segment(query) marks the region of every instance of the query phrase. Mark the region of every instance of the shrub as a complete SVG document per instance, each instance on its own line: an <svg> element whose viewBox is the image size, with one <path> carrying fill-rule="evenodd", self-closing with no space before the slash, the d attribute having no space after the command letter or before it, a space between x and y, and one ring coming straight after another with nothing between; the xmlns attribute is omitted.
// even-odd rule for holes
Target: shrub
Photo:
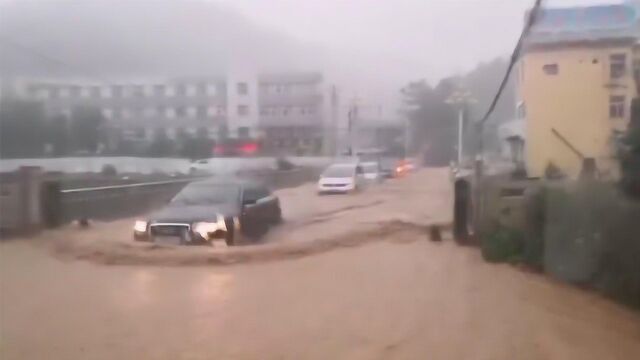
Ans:
<svg viewBox="0 0 640 360"><path fill-rule="evenodd" d="M489 232L482 240L482 254L484 259L490 262L503 262L507 261L512 262L518 262L522 260L523 256L523 233L518 230L508 228L503 226L497 225L494 230Z"/></svg>
<svg viewBox="0 0 640 360"><path fill-rule="evenodd" d="M102 167L101 172L101 174L105 176L110 176L112 177L117 175L117 170L115 166L111 164L106 164Z"/></svg>

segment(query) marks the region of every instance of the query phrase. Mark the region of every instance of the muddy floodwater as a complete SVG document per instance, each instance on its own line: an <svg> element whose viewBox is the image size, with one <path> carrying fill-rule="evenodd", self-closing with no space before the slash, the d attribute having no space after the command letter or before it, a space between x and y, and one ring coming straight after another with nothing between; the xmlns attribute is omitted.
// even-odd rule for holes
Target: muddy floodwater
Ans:
<svg viewBox="0 0 640 360"><path fill-rule="evenodd" d="M97 226L80 235L77 230L67 229L36 239L0 243L0 359L487 359L497 360L528 359L640 359L640 315L594 294L506 265L485 264L477 249L457 246L452 241L432 242L416 227L400 227L369 241L354 242L349 246L333 246L295 256L245 258L224 266L178 263L162 258L124 265L108 265L95 259L61 255L45 244L48 236L86 237L92 247L97 239L124 236L125 221ZM346 239L352 230L371 238L381 214L392 212L400 215L403 224L423 225L422 220L445 221L449 215L447 173L442 170L428 170L359 195L316 199L312 188L291 189L280 197L292 201L285 212L287 223L269 235L262 246L275 248L311 240ZM312 211L295 197L324 204ZM199 249L188 249L187 258ZM335 221L336 227L320 226ZM219 249L226 254L239 250ZM132 256L129 263L142 257ZM148 250L132 249L143 254Z"/></svg>

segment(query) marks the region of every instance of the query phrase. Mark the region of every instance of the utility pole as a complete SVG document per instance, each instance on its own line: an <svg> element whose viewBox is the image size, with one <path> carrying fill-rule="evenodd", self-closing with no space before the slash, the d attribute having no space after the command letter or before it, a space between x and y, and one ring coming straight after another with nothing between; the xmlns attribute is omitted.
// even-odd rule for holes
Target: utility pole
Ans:
<svg viewBox="0 0 640 360"><path fill-rule="evenodd" d="M349 142L348 155L351 156L354 154L354 141L353 128L354 124L357 120L358 116L358 106L357 101L354 100L352 104L348 113L348 136Z"/></svg>
<svg viewBox="0 0 640 360"><path fill-rule="evenodd" d="M464 113L468 105L478 101L472 97L471 93L464 88L460 87L459 89L455 91L449 96L445 102L452 105L456 106L458 110L457 139L457 163L459 167L462 162L464 154Z"/></svg>
<svg viewBox="0 0 640 360"><path fill-rule="evenodd" d="M462 161L463 151L463 142L464 144L463 137L464 115L464 107L460 107L458 111L458 132L457 145L458 143L457 150L457 162L459 165Z"/></svg>

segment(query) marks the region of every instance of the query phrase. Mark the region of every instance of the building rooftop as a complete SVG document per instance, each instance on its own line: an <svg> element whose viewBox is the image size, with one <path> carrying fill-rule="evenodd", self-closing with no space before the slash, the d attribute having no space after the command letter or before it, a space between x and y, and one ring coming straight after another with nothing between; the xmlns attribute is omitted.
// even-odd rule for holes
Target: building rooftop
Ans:
<svg viewBox="0 0 640 360"><path fill-rule="evenodd" d="M637 39L640 34L640 24L636 7L629 4L616 4L614 5L606 5L583 7L559 8L547 8L542 10L527 40L527 45L541 45L559 43L582 42L596 42L610 40L624 40Z"/></svg>

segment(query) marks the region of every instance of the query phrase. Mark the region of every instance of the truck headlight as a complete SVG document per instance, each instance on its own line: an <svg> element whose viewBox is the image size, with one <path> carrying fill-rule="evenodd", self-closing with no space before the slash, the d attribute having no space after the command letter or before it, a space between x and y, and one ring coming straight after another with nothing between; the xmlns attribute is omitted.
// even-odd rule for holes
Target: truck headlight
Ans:
<svg viewBox="0 0 640 360"><path fill-rule="evenodd" d="M143 233L147 231L147 221L139 220L137 220L134 225L134 231L136 232Z"/></svg>

